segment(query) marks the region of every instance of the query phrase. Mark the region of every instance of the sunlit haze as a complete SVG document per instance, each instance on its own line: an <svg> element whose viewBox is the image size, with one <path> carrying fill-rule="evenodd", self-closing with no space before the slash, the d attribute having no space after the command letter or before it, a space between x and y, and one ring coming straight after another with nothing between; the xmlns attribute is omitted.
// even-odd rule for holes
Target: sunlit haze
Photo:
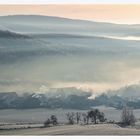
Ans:
<svg viewBox="0 0 140 140"><path fill-rule="evenodd" d="M0 8L0 15L8 15L21 14L25 14L29 15L31 14L36 15L40 15L55 16L68 18L77 19L88 20L105 22L109 22L127 24L139 24L140 22L140 18L138 18L140 14L140 5L110 5L112 4L106 5L96 5L90 4L92 5L87 4L85 5L1 5Z"/></svg>

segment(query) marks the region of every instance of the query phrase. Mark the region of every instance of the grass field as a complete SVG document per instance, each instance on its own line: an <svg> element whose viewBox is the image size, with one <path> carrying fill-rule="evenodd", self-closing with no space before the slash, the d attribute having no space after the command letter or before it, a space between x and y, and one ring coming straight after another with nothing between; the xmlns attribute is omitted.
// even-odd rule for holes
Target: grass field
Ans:
<svg viewBox="0 0 140 140"><path fill-rule="evenodd" d="M6 130L2 130L0 131L0 135L140 135L140 129L130 128L122 128L115 124L98 124L96 125L68 125L58 126L46 128L34 128L24 129Z"/></svg>

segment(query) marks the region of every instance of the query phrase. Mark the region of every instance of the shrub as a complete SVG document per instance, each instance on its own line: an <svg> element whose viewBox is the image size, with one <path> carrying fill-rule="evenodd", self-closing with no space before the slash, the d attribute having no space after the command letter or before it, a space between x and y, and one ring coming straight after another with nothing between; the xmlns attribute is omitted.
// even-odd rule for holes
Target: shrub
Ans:
<svg viewBox="0 0 140 140"><path fill-rule="evenodd" d="M47 119L44 123L44 127L46 127L50 126L51 122L50 119Z"/></svg>

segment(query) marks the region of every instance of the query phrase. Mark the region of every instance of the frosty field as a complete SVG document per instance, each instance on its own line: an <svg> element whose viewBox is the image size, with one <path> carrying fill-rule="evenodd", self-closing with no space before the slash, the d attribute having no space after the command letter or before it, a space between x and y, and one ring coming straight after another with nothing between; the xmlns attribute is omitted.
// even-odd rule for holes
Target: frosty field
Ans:
<svg viewBox="0 0 140 140"><path fill-rule="evenodd" d="M0 131L0 135L140 135L140 131L139 129L131 128L122 128L114 124L99 124L95 125L71 125L57 126L49 128L34 128L26 129L8 130L4 130Z"/></svg>

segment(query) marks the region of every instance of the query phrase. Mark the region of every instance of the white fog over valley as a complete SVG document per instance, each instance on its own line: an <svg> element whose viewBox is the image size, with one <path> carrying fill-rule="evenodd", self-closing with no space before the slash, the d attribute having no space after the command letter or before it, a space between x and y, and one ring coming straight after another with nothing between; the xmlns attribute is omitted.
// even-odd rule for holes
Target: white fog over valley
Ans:
<svg viewBox="0 0 140 140"><path fill-rule="evenodd" d="M64 88L74 88L92 92L94 95L103 93L109 90L117 90L120 88L131 85L139 85L140 69L140 64L139 60L140 56L140 24L133 25L117 24L95 22L80 20L75 20L56 17L28 15L16 15L14 16L1 16L0 19L0 92L16 92L20 94L26 92L38 92L43 91L44 93L51 89Z"/></svg>

